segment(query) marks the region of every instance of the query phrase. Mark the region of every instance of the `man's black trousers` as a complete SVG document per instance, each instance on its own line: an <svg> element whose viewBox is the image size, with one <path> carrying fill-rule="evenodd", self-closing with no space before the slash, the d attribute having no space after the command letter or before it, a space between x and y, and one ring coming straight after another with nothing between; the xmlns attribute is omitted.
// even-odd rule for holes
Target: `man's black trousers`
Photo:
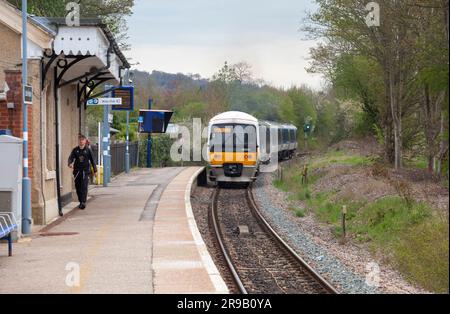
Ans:
<svg viewBox="0 0 450 314"><path fill-rule="evenodd" d="M89 178L89 173L85 173L84 171L80 171L75 173L75 185L78 198L79 202L82 203L86 203L87 199L88 190Z"/></svg>

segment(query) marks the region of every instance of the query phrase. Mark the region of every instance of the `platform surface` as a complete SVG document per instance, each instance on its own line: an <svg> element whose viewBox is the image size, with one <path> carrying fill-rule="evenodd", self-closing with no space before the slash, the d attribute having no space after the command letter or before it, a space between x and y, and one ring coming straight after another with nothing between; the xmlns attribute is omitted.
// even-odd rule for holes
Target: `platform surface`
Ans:
<svg viewBox="0 0 450 314"><path fill-rule="evenodd" d="M226 288L202 242L190 211L189 192L195 176L201 168L187 168L139 169L118 177L107 188L99 187L90 190L90 198L87 209L83 211L77 209L72 211L50 228L40 229L35 228L32 237L14 244L12 257L7 257L6 244L0 244L0 293L211 293L226 292Z"/></svg>

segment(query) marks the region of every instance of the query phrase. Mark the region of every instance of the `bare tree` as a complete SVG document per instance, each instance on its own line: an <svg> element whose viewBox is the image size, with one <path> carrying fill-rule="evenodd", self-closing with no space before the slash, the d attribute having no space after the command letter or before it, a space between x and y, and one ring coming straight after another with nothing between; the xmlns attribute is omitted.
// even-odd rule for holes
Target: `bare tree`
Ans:
<svg viewBox="0 0 450 314"><path fill-rule="evenodd" d="M243 61L232 65L232 68L234 72L237 81L241 84L245 83L249 83L253 81L253 79L252 66L248 63Z"/></svg>

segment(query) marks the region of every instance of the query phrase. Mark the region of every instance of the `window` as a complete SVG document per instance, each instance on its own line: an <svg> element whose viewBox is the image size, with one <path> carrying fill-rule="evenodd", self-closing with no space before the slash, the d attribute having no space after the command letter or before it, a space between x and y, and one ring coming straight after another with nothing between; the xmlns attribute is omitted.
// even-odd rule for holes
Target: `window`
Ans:
<svg viewBox="0 0 450 314"><path fill-rule="evenodd" d="M256 127L251 125L240 125L236 124L226 125L223 124L219 125L214 125L211 130L210 141L210 151L213 152L225 151L226 152L256 152L257 146L257 138Z"/></svg>

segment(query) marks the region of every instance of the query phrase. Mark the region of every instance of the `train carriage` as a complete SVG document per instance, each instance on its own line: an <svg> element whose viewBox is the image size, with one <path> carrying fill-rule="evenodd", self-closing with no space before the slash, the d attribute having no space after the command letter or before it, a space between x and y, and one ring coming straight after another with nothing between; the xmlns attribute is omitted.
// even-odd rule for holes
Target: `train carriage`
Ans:
<svg viewBox="0 0 450 314"><path fill-rule="evenodd" d="M259 165L259 143L258 120L254 117L246 113L234 111L230 111L218 115L211 119L208 128L208 141L209 163L210 168L209 173L209 177L211 181L222 182L251 182L256 179Z"/></svg>
<svg viewBox="0 0 450 314"><path fill-rule="evenodd" d="M281 124L269 121L259 121L254 117L246 113L235 111L228 111L220 114L212 118L209 123L208 130L208 158L209 165L208 176L211 181L220 183L225 182L248 183L255 181L258 175L261 164L266 164L283 159L292 158L297 148L297 129L294 125Z"/></svg>

